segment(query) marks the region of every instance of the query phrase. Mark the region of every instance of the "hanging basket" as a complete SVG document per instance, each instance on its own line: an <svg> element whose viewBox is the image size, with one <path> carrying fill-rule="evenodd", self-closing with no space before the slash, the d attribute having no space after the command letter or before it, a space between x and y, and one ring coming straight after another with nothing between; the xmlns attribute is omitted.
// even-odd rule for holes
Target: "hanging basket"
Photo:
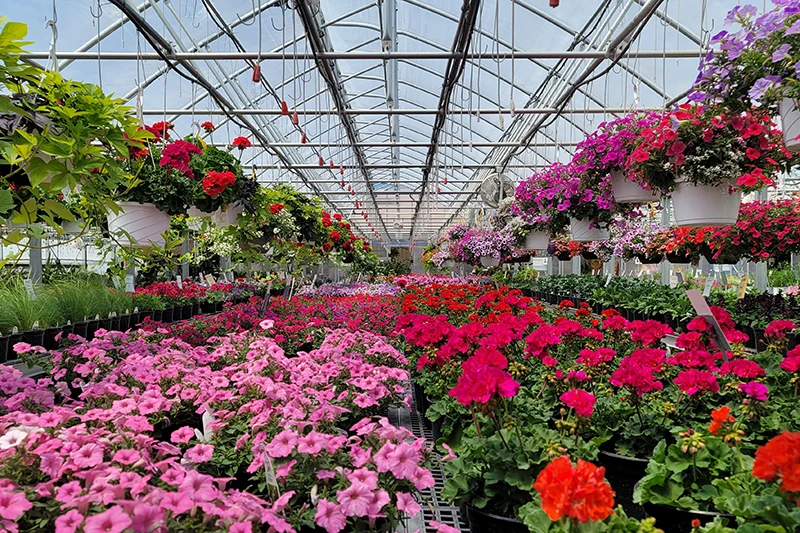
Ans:
<svg viewBox="0 0 800 533"><path fill-rule="evenodd" d="M570 218L570 222L572 237L573 240L580 242L584 242L601 241L609 239L609 231L596 227L597 226L590 227L592 221L588 220L582 220Z"/></svg>
<svg viewBox="0 0 800 533"><path fill-rule="evenodd" d="M726 183L719 186L695 185L682 181L678 181L672 196L673 211L677 227L717 227L735 224L737 220L741 201L741 192L737 190L729 195L730 184Z"/></svg>
<svg viewBox="0 0 800 533"><path fill-rule="evenodd" d="M639 260L641 264L646 265L659 264L663 260L663 256L658 255L654 256L649 256L642 254L637 254L635 257Z"/></svg>
<svg viewBox="0 0 800 533"><path fill-rule="evenodd" d="M587 251L583 251L582 253L581 251L581 255L585 260L589 261L596 260L599 258L595 252Z"/></svg>
<svg viewBox="0 0 800 533"><path fill-rule="evenodd" d="M141 247L162 246L166 243L162 234L169 229L170 217L167 213L160 211L152 204L147 203L143 204L132 202L119 202L119 206L122 211L118 214L108 213L108 224L110 233L118 235L119 242L125 246ZM135 242L129 241L128 234Z"/></svg>
<svg viewBox="0 0 800 533"><path fill-rule="evenodd" d="M495 267L499 265L499 260L491 256L481 256L480 261L481 265L486 268L491 267Z"/></svg>
<svg viewBox="0 0 800 533"><path fill-rule="evenodd" d="M659 201L661 196L659 191L654 191L642 188L638 182L627 179L623 171L619 170L611 173L611 181L614 197L617 203L623 203L640 204L655 201Z"/></svg>
<svg viewBox="0 0 800 533"><path fill-rule="evenodd" d="M546 250L549 242L549 233L545 231L530 231L525 239L524 246L524 250Z"/></svg>
<svg viewBox="0 0 800 533"><path fill-rule="evenodd" d="M800 109L797 101L785 97L779 104L779 111L781 119L781 126L783 131L784 143L787 149L792 153L800 152L800 139L796 139L800 134Z"/></svg>
<svg viewBox="0 0 800 533"><path fill-rule="evenodd" d="M559 252L561 253L556 253L555 256L559 261L569 261L573 258L572 257L570 252Z"/></svg>
<svg viewBox="0 0 800 533"><path fill-rule="evenodd" d="M243 208L239 206L230 206L225 210L221 209L215 212L213 218L214 224L219 228L225 227L238 224L238 217L243 212Z"/></svg>

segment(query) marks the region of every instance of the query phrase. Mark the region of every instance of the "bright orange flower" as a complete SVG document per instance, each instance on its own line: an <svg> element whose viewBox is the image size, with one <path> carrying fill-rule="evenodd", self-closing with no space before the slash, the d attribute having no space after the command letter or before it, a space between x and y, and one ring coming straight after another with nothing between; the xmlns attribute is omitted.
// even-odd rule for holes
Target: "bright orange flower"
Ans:
<svg viewBox="0 0 800 533"><path fill-rule="evenodd" d="M730 407L724 406L716 410L712 410L711 415L712 421L709 427L709 432L714 435L718 435L717 434L727 420L731 411Z"/></svg>
<svg viewBox="0 0 800 533"><path fill-rule="evenodd" d="M539 475L533 486L539 493L542 501L542 508L552 521L556 521L565 516L571 517L581 522L605 520L613 511L614 501L614 492L604 478L604 468L579 459L577 464L574 468L569 457L563 456L552 461Z"/></svg>
<svg viewBox="0 0 800 533"><path fill-rule="evenodd" d="M753 476L768 481L773 481L780 473L781 479L781 490L788 492L800 492L800 433L785 432L775 437L757 450L753 467Z"/></svg>

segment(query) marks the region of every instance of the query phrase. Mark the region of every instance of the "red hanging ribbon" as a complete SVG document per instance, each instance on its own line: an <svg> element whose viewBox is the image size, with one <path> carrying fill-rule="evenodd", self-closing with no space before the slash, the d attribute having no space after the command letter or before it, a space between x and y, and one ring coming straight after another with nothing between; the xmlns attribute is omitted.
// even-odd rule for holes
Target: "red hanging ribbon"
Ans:
<svg viewBox="0 0 800 533"><path fill-rule="evenodd" d="M285 101L281 101L281 114L283 115L287 115L289 114L288 107L287 103Z"/></svg>
<svg viewBox="0 0 800 533"><path fill-rule="evenodd" d="M261 80L261 69L260 65L256 65L253 70L252 81L255 83L259 83Z"/></svg>

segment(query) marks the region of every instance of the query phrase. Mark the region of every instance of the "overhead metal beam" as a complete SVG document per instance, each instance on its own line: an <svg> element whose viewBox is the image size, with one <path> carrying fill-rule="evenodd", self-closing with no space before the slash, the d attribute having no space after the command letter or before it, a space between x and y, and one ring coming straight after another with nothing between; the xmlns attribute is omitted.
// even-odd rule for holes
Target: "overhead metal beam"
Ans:
<svg viewBox="0 0 800 533"><path fill-rule="evenodd" d="M363 148L410 147L414 147L418 148L430 146L430 142L413 142L401 141L395 142L391 141L387 142L362 142L358 143ZM459 148L480 148L504 146L509 147L522 146L518 143L514 142L488 142L478 141L470 143L465 141L460 141L446 144L450 147ZM325 142L319 141L306 143L294 142L280 142L270 143L269 146L277 148L290 148L315 147L319 148L332 147L338 147L342 145L334 141L329 144ZM559 146L563 147L574 146L578 144L577 142L543 142L541 143L532 143L528 147L554 147ZM230 147L230 143L209 142L208 145L221 148ZM258 143L253 143L253 147L263 147ZM456 164L451 166L461 166Z"/></svg>
<svg viewBox="0 0 800 533"><path fill-rule="evenodd" d="M315 4L313 10L310 0L296 0L296 11L306 32L306 37L318 70L325 81L334 103L335 109L349 140L351 149L360 169L373 203L375 203L375 198L373 194L367 164L366 156L360 146L359 131L348 110L350 106L348 96L342 80L343 76L334 60L321 57L324 53L333 52L333 48L328 35L324 28L324 19L318 0ZM388 231L376 204L376 214L388 238Z"/></svg>
<svg viewBox="0 0 800 533"><path fill-rule="evenodd" d="M179 52L174 55L174 60L255 60L260 59L264 61L277 60L315 60L314 54L303 52L265 52L260 55L256 52ZM429 60L456 59L457 55L449 52L423 52L403 51L401 52L322 52L317 58L329 60L381 60L402 59ZM135 60L158 61L162 59L157 53L147 52L140 54L133 52L103 51L86 51L84 52L59 52L58 56L64 59L75 60ZM612 59L615 55L602 51L519 51L514 54L515 59L541 59L545 60L568 59ZM696 59L702 50L631 50L621 57L647 59ZM489 52L468 52L464 59L469 60L488 60L497 59L497 54ZM21 55L36 60L45 60L50 57L49 52L43 51L32 51ZM503 53L501 57L510 58L510 53Z"/></svg>
<svg viewBox="0 0 800 533"><path fill-rule="evenodd" d="M405 163L393 164L388 163L384 164L365 164L363 168L368 169L392 169L396 168L403 169L426 169L430 166L426 163ZM495 165L488 163L467 163L463 165L459 164L453 165L433 165L437 168L454 168L481 169L489 168L494 169ZM292 164L290 169L312 169L325 170L329 168L328 165L320 166L316 164ZM265 165L253 164L251 165L242 165L243 168L258 168L259 170L278 169L285 169L286 165ZM524 168L528 169L539 168L545 168L541 165L528 165L520 164L518 165L507 165L507 168ZM354 165L345 165L336 165L335 170L337 170L341 167L345 170L358 170L362 168L360 164ZM336 179L324 183L337 183Z"/></svg>
<svg viewBox="0 0 800 533"><path fill-rule="evenodd" d="M376 108L360 109L345 108L341 113L336 109L296 110L299 115L313 116L318 115L440 115L535 115L551 115L558 112L562 114L599 114L630 113L630 108L577 108L560 110L556 107L536 108L523 108L514 110L503 108L472 109L471 111L467 108L449 108L445 114L438 108L414 108L392 109L377 107ZM258 115L277 116L281 115L281 109L262 109L245 108L225 110L217 109L204 110L180 109L151 109L143 110L143 115L173 115L177 116L186 115L220 115L230 113L240 115ZM640 110L651 111L657 111L663 109L659 107L647 107Z"/></svg>

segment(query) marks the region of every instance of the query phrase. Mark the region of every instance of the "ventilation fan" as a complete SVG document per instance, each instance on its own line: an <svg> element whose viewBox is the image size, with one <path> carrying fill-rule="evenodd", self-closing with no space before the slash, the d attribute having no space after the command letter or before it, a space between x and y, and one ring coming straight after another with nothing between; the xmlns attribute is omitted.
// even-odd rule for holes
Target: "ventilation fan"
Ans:
<svg viewBox="0 0 800 533"><path fill-rule="evenodd" d="M492 208L497 208L503 199L513 196L515 191L514 184L511 180L501 173L498 168L498 171L492 173L483 180L480 186L480 196L484 204Z"/></svg>

